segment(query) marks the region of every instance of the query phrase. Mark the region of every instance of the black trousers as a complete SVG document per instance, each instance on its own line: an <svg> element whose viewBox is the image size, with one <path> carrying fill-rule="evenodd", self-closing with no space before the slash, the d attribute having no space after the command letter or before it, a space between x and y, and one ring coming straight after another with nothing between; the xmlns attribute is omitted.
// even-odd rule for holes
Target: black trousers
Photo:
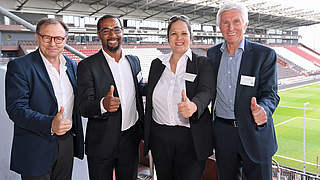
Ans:
<svg viewBox="0 0 320 180"><path fill-rule="evenodd" d="M240 180L243 170L246 180L272 180L272 157L268 160L264 162L257 163L252 161L248 156L244 149L240 139L238 131L238 127L233 127L231 123L226 123L228 120L217 117L214 123L214 138L216 145L215 149L218 174L219 180Z"/></svg>
<svg viewBox="0 0 320 180"><path fill-rule="evenodd" d="M54 155L54 159L52 163L52 167L49 173L41 176L27 176L21 175L21 179L24 180L71 180L72 176L73 162L73 153L74 155L73 148L73 138L70 132L67 132L67 133L61 136L57 136L57 142L56 151Z"/></svg>
<svg viewBox="0 0 320 180"><path fill-rule="evenodd" d="M87 156L90 180L113 180L113 169L115 169L116 180L137 180L138 165L139 159L139 145L140 139L137 127L135 124L134 126L123 132L121 132L121 137L114 157L110 157L105 159L94 157Z"/></svg>
<svg viewBox="0 0 320 180"><path fill-rule="evenodd" d="M155 165L158 180L200 180L203 174L205 166L206 160L198 160L196 156L190 128L178 126L169 126L157 124L156 122L152 122L151 131L151 151Z"/></svg>

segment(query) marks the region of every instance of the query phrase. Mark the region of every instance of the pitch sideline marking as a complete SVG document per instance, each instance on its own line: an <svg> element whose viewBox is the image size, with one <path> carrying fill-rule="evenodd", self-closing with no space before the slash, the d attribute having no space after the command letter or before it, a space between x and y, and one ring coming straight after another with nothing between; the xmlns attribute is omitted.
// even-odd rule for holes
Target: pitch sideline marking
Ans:
<svg viewBox="0 0 320 180"><path fill-rule="evenodd" d="M296 119L300 117L295 117L290 119L289 119L283 122L279 123L273 126L275 126L276 127L291 121Z"/></svg>
<svg viewBox="0 0 320 180"><path fill-rule="evenodd" d="M304 118L302 117L296 117L292 118L283 122L273 125L276 127L282 125L286 123L294 120L300 118ZM319 119L311 118L306 118L307 120L320 121Z"/></svg>
<svg viewBox="0 0 320 180"><path fill-rule="evenodd" d="M319 81L315 81L317 82L313 82L309 83L296 86L292 87L279 90L279 92L290 90L303 87L316 84L319 84Z"/></svg>
<svg viewBox="0 0 320 180"><path fill-rule="evenodd" d="M299 162L304 163L304 161L302 160L300 160L288 157L280 155L276 155L278 154L274 155L274 156L286 159ZM306 164L312 165L315 166L317 165L315 163L307 162L306 160Z"/></svg>

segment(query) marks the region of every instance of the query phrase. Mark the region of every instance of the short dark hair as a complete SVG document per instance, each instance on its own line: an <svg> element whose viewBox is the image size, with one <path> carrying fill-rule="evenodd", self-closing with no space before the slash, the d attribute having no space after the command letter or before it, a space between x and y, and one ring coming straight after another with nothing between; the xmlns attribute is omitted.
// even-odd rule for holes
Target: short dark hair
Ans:
<svg viewBox="0 0 320 180"><path fill-rule="evenodd" d="M187 16L183 15L175 15L169 18L169 22L167 30L167 37L169 40L169 34L172 24L177 21L182 21L186 23L190 36L190 39L192 39L191 25L190 26L189 18Z"/></svg>
<svg viewBox="0 0 320 180"><path fill-rule="evenodd" d="M42 18L37 24L36 29L36 33L40 33L40 28L41 30L42 25L47 24L45 25L54 24L61 24L63 27L66 33L65 35L67 35L69 30L68 26L61 20L60 19L50 18Z"/></svg>
<svg viewBox="0 0 320 180"><path fill-rule="evenodd" d="M109 18L113 18L118 20L120 24L120 25L122 29L122 24L119 18L120 17L118 17L111 15L105 15L103 16L98 20L97 25L97 30L99 33L101 26L102 25L100 25L103 20Z"/></svg>

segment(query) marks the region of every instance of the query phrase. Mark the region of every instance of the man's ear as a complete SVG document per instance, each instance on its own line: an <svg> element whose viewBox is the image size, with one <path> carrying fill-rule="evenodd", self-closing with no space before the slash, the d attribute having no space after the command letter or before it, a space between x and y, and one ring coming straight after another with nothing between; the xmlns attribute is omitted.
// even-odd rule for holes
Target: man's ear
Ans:
<svg viewBox="0 0 320 180"><path fill-rule="evenodd" d="M100 41L101 41L100 32L97 32L97 35Z"/></svg>
<svg viewBox="0 0 320 180"><path fill-rule="evenodd" d="M40 43L39 35L36 33L35 34L35 38L38 44Z"/></svg>

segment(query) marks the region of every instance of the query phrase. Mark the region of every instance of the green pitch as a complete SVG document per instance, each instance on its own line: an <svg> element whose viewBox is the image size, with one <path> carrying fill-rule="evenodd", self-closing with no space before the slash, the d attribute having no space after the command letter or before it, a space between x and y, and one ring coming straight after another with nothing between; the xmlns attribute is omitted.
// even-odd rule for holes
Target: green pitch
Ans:
<svg viewBox="0 0 320 180"><path fill-rule="evenodd" d="M281 165L296 168L302 170L304 169L303 160L303 142L304 112L303 107L306 102L310 103L307 107L313 110L306 110L306 163L307 161L306 171L316 173L317 171L316 165L318 156L320 162L320 83L316 84L300 87L294 89L282 91L278 93L280 97L280 104L273 116L278 143L278 150L276 154L273 158ZM297 107L302 109L294 109L288 107Z"/></svg>

